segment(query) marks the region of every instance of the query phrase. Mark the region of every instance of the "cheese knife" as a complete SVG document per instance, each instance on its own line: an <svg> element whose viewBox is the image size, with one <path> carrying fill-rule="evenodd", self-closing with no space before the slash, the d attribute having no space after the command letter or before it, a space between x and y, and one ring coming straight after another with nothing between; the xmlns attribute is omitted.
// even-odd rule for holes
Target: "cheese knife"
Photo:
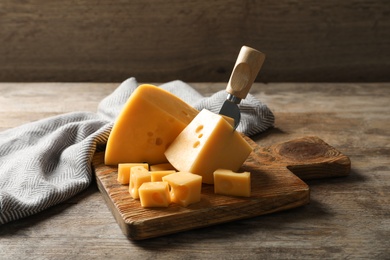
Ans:
<svg viewBox="0 0 390 260"><path fill-rule="evenodd" d="M251 48L247 46L242 46L231 74L226 90L227 94L227 98L224 102L219 113L219 114L224 115L230 117L234 119L234 131L240 123L241 116L241 112L238 106L242 99L245 99L262 66L264 62L265 58L265 54L255 49Z"/></svg>

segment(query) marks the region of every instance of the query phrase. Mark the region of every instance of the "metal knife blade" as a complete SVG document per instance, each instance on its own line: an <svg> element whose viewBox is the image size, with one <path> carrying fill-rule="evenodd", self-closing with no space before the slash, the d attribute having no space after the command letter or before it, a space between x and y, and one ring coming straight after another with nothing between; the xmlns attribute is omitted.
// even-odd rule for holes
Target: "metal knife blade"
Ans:
<svg viewBox="0 0 390 260"><path fill-rule="evenodd" d="M230 117L234 119L234 131L240 123L241 116L241 112L238 106L242 99L245 99L262 66L264 62L265 58L265 54L255 49L246 46L242 46L238 56L226 89L227 93L227 98L224 102L219 113L220 114Z"/></svg>

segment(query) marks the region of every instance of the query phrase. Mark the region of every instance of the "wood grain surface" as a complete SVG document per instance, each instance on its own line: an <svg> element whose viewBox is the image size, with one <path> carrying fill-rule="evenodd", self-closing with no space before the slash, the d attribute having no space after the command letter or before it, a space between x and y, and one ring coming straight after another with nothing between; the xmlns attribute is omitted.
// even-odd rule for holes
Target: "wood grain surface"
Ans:
<svg viewBox="0 0 390 260"><path fill-rule="evenodd" d="M251 196L247 198L221 195L215 194L213 185L202 185L201 201L187 207L172 204L167 208L143 208L138 200L134 200L130 195L128 185L122 185L117 181L118 173L118 168L104 165L104 152L97 153L94 157L93 162L98 187L124 234L131 239L140 240L189 230L262 215L285 210L305 205L310 201L309 186L287 169L291 167L296 175L311 179L346 176L349 174L351 164L349 158L317 137L306 137L264 148L260 147L249 138L245 137L252 147L253 151L238 172L249 171L251 174Z"/></svg>
<svg viewBox="0 0 390 260"><path fill-rule="evenodd" d="M267 104L276 116L275 128L250 138L262 148L307 136L317 136L350 158L352 167L349 176L305 181L310 186L310 204L285 211L140 241L131 241L124 236L97 187L95 182L88 189L69 200L35 215L0 226L0 259L126 259L130 258L143 259L273 259L387 259L390 254L390 207L390 145L389 141L390 133L390 83L275 83L265 84L255 83L251 90L252 94ZM95 111L100 100L109 94L117 87L119 83L0 83L0 131L54 115L77 111ZM226 88L226 83L191 83L204 96Z"/></svg>
<svg viewBox="0 0 390 260"><path fill-rule="evenodd" d="M24 1L2 0L0 4L0 81L99 82L115 82L122 81L129 76L134 76L141 81L151 81L162 82L177 79L200 82L212 81L228 82L239 48L245 44L267 54L267 59L257 80L263 82L300 82L304 81L329 82L381 82L390 81L390 2L386 0L363 1L359 0L345 0L311 1L307 0L251 1L238 1L228 0L206 1L199 0L187 1L136 0L130 1L88 0L51 1L47 0Z"/></svg>

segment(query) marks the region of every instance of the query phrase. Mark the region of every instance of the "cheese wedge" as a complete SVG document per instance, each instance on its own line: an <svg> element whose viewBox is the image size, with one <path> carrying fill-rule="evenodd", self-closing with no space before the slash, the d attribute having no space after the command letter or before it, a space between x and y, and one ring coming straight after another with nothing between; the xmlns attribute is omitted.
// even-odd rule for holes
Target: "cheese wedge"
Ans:
<svg viewBox="0 0 390 260"><path fill-rule="evenodd" d="M162 179L164 176L177 172L174 170L167 170L163 171L150 171L151 175L151 181L154 182L162 181Z"/></svg>
<svg viewBox="0 0 390 260"><path fill-rule="evenodd" d="M214 193L224 195L237 196L250 197L251 193L251 183L250 172L237 173L230 170L223 169L219 169L214 172Z"/></svg>
<svg viewBox="0 0 390 260"><path fill-rule="evenodd" d="M167 182L144 182L140 187L138 191L139 193L140 202L142 207L168 207L170 203L170 201L169 186Z"/></svg>
<svg viewBox="0 0 390 260"><path fill-rule="evenodd" d="M207 110L203 109L194 119L177 137L164 153L170 163L179 171L190 172L202 176L204 183L210 184L214 184L213 172L218 169L228 169L234 171L238 171L253 149L245 140L239 132L233 130L233 127L222 117Z"/></svg>
<svg viewBox="0 0 390 260"><path fill-rule="evenodd" d="M143 162L151 164L167 163L164 153L166 149L176 137L192 120L199 112L199 111L189 105L171 93L155 86L145 84L138 87L129 98L114 124L108 139L105 154L105 165L116 165L120 163L138 163Z"/></svg>
<svg viewBox="0 0 390 260"><path fill-rule="evenodd" d="M202 177L198 175L190 173L182 172L178 172L162 177L163 181L168 183L170 187L170 198L171 202L176 203L184 207L189 205L200 201L201 195Z"/></svg>
<svg viewBox="0 0 390 260"><path fill-rule="evenodd" d="M235 124L235 123L234 119L225 115L219 115L222 116L233 128Z"/></svg>
<svg viewBox="0 0 390 260"><path fill-rule="evenodd" d="M124 185L129 184L130 178L130 174L131 168L137 166L141 166L148 170L149 168L148 164L144 163L121 163L119 164L118 165L118 175L117 179L119 183L124 184Z"/></svg>
<svg viewBox="0 0 390 260"><path fill-rule="evenodd" d="M151 180L151 176L150 172L143 167L141 166L136 166L131 168L130 180L129 187L129 192L133 199L139 199L139 188L143 183L152 181Z"/></svg>

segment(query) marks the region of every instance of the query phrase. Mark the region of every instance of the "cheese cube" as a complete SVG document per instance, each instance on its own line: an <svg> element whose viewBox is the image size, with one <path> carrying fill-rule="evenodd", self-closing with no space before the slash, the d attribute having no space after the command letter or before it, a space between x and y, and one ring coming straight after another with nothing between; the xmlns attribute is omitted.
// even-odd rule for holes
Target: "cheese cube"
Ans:
<svg viewBox="0 0 390 260"><path fill-rule="evenodd" d="M117 179L119 183L124 184L129 184L131 168L137 166L141 166L148 170L149 167L148 164L144 163L122 163L118 164L118 175Z"/></svg>
<svg viewBox="0 0 390 260"><path fill-rule="evenodd" d="M150 172L143 167L141 166L136 166L131 168L129 191L130 195L135 199L139 199L139 188L143 183L152 181L151 180L151 176Z"/></svg>
<svg viewBox="0 0 390 260"><path fill-rule="evenodd" d="M164 177L164 176L177 172L174 170L167 170L165 171L150 171L151 175L151 181L154 182L162 181L162 177Z"/></svg>
<svg viewBox="0 0 390 260"><path fill-rule="evenodd" d="M143 207L168 207L170 203L170 201L169 186L167 182L145 182L140 186L139 191L139 196L142 208Z"/></svg>
<svg viewBox="0 0 390 260"><path fill-rule="evenodd" d="M120 163L134 163L145 162L151 164L165 163L167 160L164 154L165 150L176 137L192 120L199 112L179 98L164 89L151 85L144 84L138 87L131 95L115 122L108 138L105 154L105 165L116 165Z"/></svg>
<svg viewBox="0 0 390 260"><path fill-rule="evenodd" d="M201 193L202 177L198 175L190 173L182 172L176 172L163 177L163 181L168 183L170 186L170 197L171 201L185 207L189 205L200 201Z"/></svg>
<svg viewBox="0 0 390 260"><path fill-rule="evenodd" d="M164 163L160 164L150 165L150 171L154 171L171 170L175 170L175 168L169 163Z"/></svg>
<svg viewBox="0 0 390 260"><path fill-rule="evenodd" d="M186 128L182 131L168 148L165 153L168 160L178 171L190 172L203 176L203 183L214 184L213 172L220 168L238 171L253 149L245 140L239 132L233 130L233 127L222 117L207 110L203 109Z"/></svg>
<svg viewBox="0 0 390 260"><path fill-rule="evenodd" d="M250 197L251 191L251 185L250 172L236 173L230 170L223 169L219 169L214 172L214 191L216 194L236 196Z"/></svg>

